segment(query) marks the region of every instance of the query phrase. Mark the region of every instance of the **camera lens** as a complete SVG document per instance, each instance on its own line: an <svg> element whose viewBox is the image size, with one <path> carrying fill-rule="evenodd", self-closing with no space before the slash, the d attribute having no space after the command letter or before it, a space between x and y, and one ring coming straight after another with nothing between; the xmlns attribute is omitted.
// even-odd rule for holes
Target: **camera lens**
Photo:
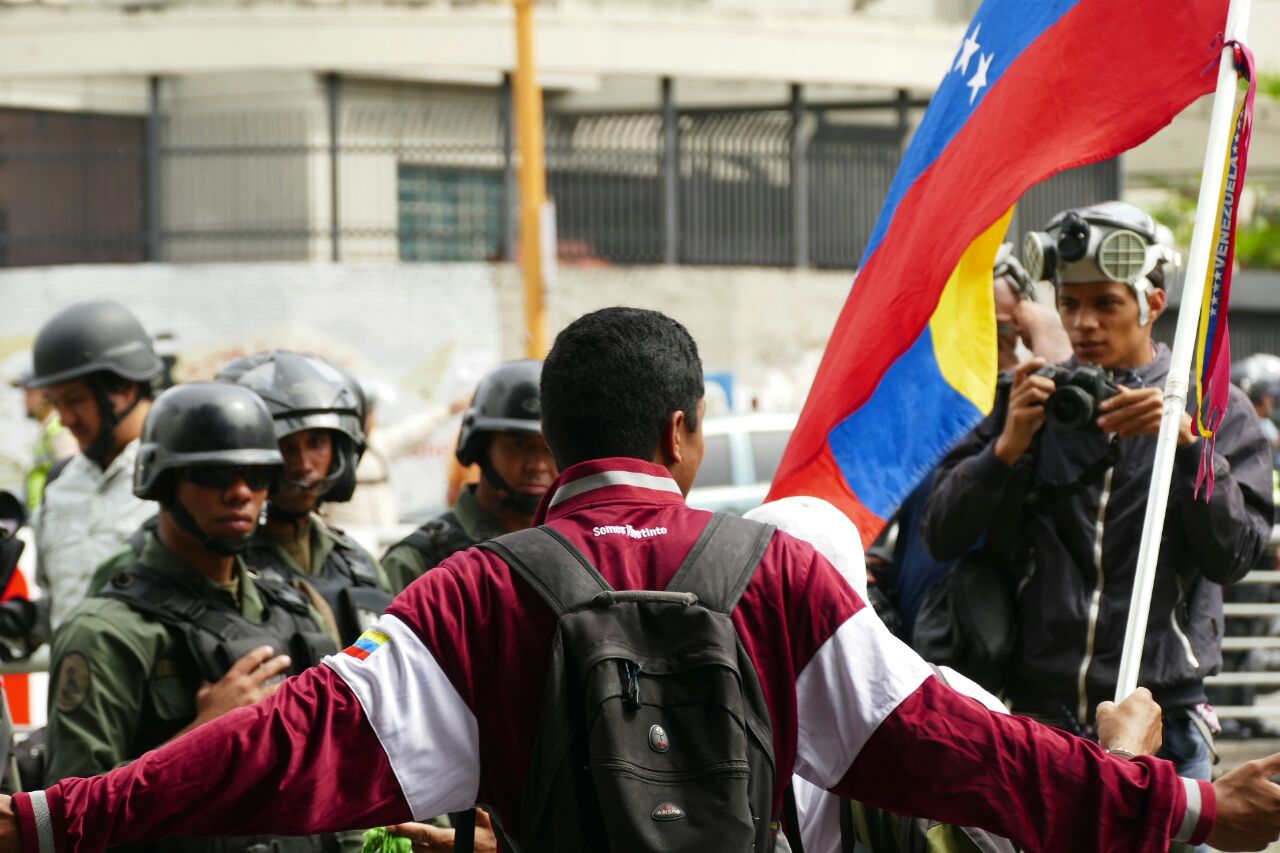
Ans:
<svg viewBox="0 0 1280 853"><path fill-rule="evenodd" d="M1045 406L1047 422L1054 428L1066 430L1077 430L1089 427L1094 409L1094 398L1082 388L1067 386L1054 391L1046 401Z"/></svg>

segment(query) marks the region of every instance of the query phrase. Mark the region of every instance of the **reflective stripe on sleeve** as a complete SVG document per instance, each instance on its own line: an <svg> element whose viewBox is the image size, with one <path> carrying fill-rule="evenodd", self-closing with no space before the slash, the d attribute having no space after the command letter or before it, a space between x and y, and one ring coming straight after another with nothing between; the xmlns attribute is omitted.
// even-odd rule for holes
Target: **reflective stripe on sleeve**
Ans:
<svg viewBox="0 0 1280 853"><path fill-rule="evenodd" d="M1202 805L1201 794L1199 784L1196 780L1181 778L1186 793L1186 802L1184 814L1179 828L1171 840L1175 842L1185 843L1190 841L1200 821Z"/></svg>
<svg viewBox="0 0 1280 853"><path fill-rule="evenodd" d="M30 792L30 800L36 831L39 853L56 853L52 818L45 791Z"/></svg>

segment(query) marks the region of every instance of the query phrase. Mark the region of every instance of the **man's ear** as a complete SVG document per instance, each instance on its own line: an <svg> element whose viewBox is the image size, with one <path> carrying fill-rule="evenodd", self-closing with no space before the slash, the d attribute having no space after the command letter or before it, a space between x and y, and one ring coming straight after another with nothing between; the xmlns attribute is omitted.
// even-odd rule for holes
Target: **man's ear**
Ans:
<svg viewBox="0 0 1280 853"><path fill-rule="evenodd" d="M1167 307L1168 296L1165 290L1160 288L1153 288L1145 295L1148 301L1149 311L1149 325L1153 325L1165 311Z"/></svg>
<svg viewBox="0 0 1280 853"><path fill-rule="evenodd" d="M654 461L658 464L665 466L675 465L683 461L687 439L687 427L685 413L677 408L669 417L663 429L657 450L657 456Z"/></svg>

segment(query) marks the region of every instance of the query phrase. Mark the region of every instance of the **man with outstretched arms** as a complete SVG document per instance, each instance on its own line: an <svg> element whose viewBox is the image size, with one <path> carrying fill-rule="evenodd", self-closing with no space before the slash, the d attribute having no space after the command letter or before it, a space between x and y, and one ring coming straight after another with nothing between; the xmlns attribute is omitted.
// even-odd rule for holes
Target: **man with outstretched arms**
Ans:
<svg viewBox="0 0 1280 853"><path fill-rule="evenodd" d="M298 673L337 649L317 615L295 589L256 578L240 557L252 537L269 488L281 478L281 464L270 416L259 398L245 389L220 383L196 383L172 388L157 399L145 424L134 482L136 496L160 503L157 528L145 534L141 552L112 576L105 589L76 608L54 636L45 781L101 773L125 763L199 725L272 694L285 672ZM268 849L280 853L319 853L337 842L319 837L275 838L255 834L251 837L208 839L174 838L129 848L140 853L243 853Z"/></svg>
<svg viewBox="0 0 1280 853"><path fill-rule="evenodd" d="M539 502L557 475L555 461L542 434L539 382L542 364L537 360L506 362L483 377L463 418L456 450L457 461L464 466L479 465L482 478L473 486L464 486L454 507L425 523L403 540L387 550L382 563L397 592L454 553L503 534L530 527Z"/></svg>
<svg viewBox="0 0 1280 853"><path fill-rule="evenodd" d="M246 552L246 560L267 577L286 581L318 595L317 607L330 611L343 644L353 642L390 604L389 584L376 560L350 537L327 523L315 512L323 501L349 501L356 487L356 469L365 448L365 400L359 383L345 370L318 356L275 350L235 360L220 371L217 378L250 389L262 398L271 412L284 464L284 482L269 498L265 520Z"/></svg>
<svg viewBox="0 0 1280 853"><path fill-rule="evenodd" d="M133 314L120 303L104 300L74 304L51 317L39 331L33 349L34 370L25 387L42 390L81 449L48 484L33 522L38 556L37 581L46 595L39 604L51 628L56 630L73 608L88 594L90 578L98 564L122 547L129 536L155 512L155 505L138 498L130 491L139 437L151 403L152 381L161 374L164 366L154 350L153 341Z"/></svg>
<svg viewBox="0 0 1280 853"><path fill-rule="evenodd" d="M0 800L0 852L73 853L174 833L310 832L402 822L490 803L506 834L526 848L521 809L556 622L541 596L490 550L473 549L455 555L414 582L356 645L286 683L267 701L228 714L122 768L96 779L67 779L49 789ZM1171 840L1209 841L1222 849L1256 849L1280 835L1280 788L1267 778L1280 770L1280 756L1247 764L1212 783L1180 779L1171 763L1141 755L1130 762L1084 740L1022 718L997 714L941 685L924 662L890 634L843 577L810 546L779 532L762 541L763 553L730 620L756 673L772 730L774 816L793 770L818 786L889 810L990 829L1029 850L1165 851ZM543 429L563 471L544 501L538 518L585 555L616 590L664 589L713 517L684 503L702 456L703 379L697 348L682 325L656 312L613 307L582 317L561 332L543 368ZM611 527L659 533L641 536L593 531Z"/></svg>

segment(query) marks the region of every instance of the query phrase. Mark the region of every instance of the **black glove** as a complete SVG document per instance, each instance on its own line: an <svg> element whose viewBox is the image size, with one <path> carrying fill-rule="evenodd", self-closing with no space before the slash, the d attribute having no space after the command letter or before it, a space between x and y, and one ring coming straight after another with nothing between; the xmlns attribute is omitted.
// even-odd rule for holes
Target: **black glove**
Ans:
<svg viewBox="0 0 1280 853"><path fill-rule="evenodd" d="M34 649L34 645L31 640L31 633L37 622L37 606L27 599L18 598L0 602L0 661L8 662L28 658Z"/></svg>

